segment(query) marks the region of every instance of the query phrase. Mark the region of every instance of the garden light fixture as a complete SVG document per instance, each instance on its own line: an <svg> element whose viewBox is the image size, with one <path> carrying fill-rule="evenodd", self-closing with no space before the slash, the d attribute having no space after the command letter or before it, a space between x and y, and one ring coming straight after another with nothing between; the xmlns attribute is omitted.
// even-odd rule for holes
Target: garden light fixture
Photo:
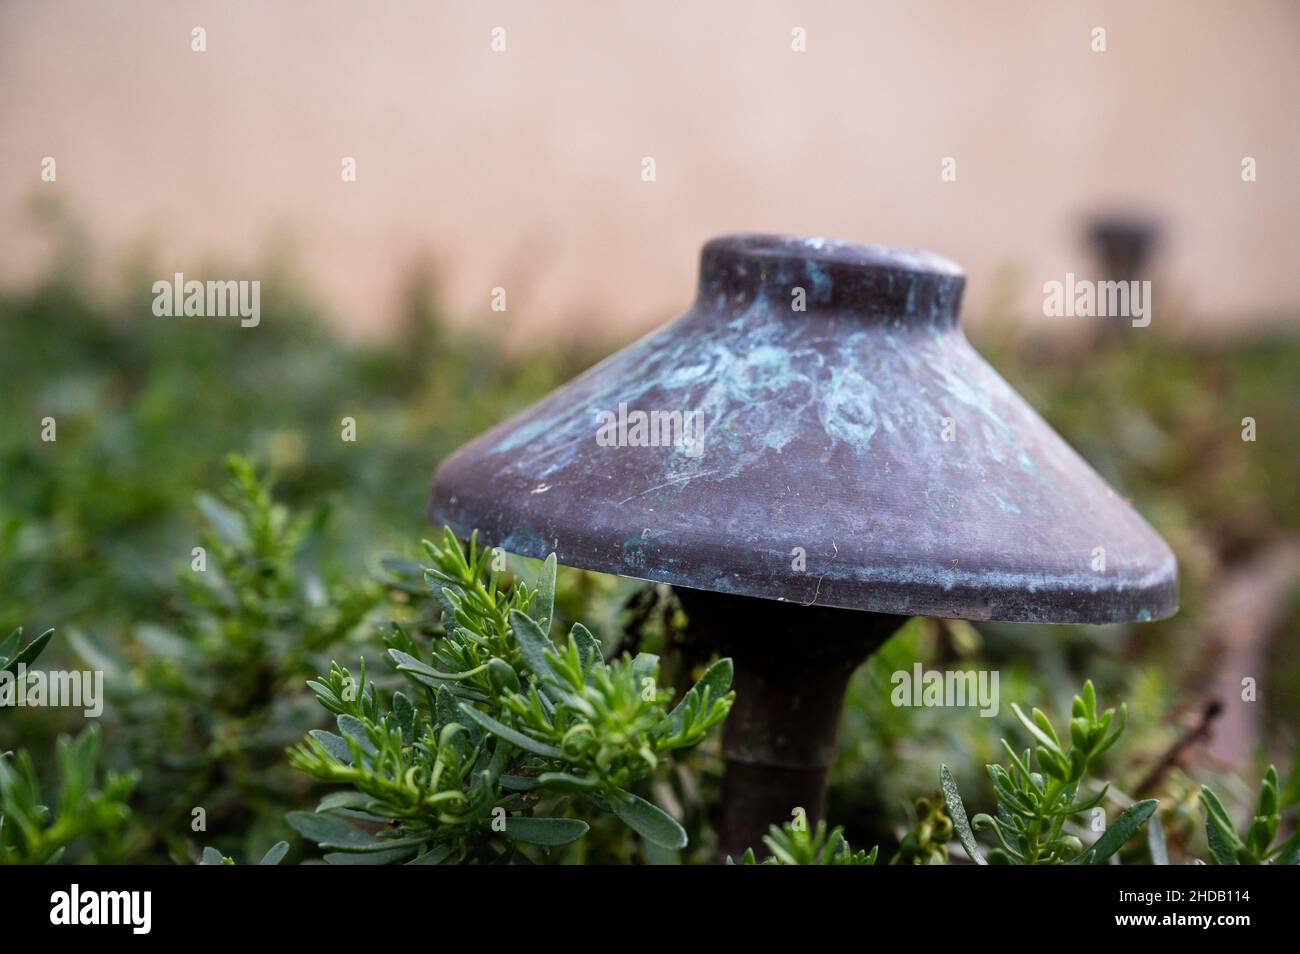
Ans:
<svg viewBox="0 0 1300 954"><path fill-rule="evenodd" d="M931 253L819 239L739 234L712 240L703 249L698 295L689 313L610 357L447 458L435 474L428 517L466 536L473 529L511 553L540 558L554 551L562 564L674 585L690 617L692 637L735 658L737 700L724 732L723 852L737 855L798 806L819 818L847 678L909 615L1061 623L1145 622L1172 614L1177 606L1176 563L1166 543L975 353L957 324L964 277L955 263Z"/></svg>

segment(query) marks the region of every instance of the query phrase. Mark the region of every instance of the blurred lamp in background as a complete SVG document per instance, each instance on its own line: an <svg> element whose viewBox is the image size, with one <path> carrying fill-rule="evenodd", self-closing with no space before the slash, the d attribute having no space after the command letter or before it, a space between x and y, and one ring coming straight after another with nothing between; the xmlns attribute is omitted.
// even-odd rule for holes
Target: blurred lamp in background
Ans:
<svg viewBox="0 0 1300 954"><path fill-rule="evenodd" d="M1087 244L1097 254L1103 280L1128 281L1151 277L1147 273L1152 255L1159 246L1161 235L1160 227L1154 219L1135 215L1107 214L1092 218L1086 225L1085 236Z"/></svg>

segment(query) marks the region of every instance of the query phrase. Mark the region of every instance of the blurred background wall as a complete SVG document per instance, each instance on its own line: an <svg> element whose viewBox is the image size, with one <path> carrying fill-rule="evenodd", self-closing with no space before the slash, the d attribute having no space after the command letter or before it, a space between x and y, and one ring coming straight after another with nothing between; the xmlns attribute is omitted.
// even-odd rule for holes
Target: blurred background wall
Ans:
<svg viewBox="0 0 1300 954"><path fill-rule="evenodd" d="M86 230L102 266L145 249L162 276L181 269L196 277L217 260L252 277L269 252L287 253L338 322L360 334L390 327L410 268L432 261L449 312L486 321L492 287L508 288L511 326L563 336L599 333L619 337L674 315L691 299L697 246L712 234L740 230L784 231L928 247L968 267L968 315L1011 302L1025 320L1043 324L1042 282L1090 269L1080 222L1099 209L1142 210L1165 224L1156 306L1176 300L1187 329L1212 330L1295 315L1300 207L1300 5L1291 0L1125 2L689 2L414 3L296 2L7 2L0 13L0 282L14 284L40 272L50 246L32 226L31 197L54 192ZM40 181L44 156L57 159L57 183ZM341 182L342 157L356 158L357 182ZM1241 181L1245 156L1257 160L1257 182ZM956 182L940 181L944 157L956 159ZM206 30L206 53L191 50L193 27ZM1106 52L1093 52L1093 27L1106 29ZM654 157L656 181L642 181L642 158ZM806 53L792 50L793 29L806 30ZM492 52L493 28L504 27L505 52Z"/></svg>

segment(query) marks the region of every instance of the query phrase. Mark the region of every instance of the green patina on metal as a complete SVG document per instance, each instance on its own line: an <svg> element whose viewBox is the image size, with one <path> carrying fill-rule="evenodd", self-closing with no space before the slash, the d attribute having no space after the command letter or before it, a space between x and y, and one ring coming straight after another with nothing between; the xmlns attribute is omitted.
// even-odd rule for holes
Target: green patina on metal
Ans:
<svg viewBox="0 0 1300 954"><path fill-rule="evenodd" d="M713 240L704 248L697 299L688 314L622 350L451 456L436 474L428 515L465 533L476 527L509 550L537 558L553 551L567 564L723 593L890 613L1063 622L1097 622L1157 618L1175 611L1176 563L1164 542L972 349L957 324L964 278L955 263L930 253L816 239L742 235ZM596 439L598 415L619 409L701 415L703 447L650 446L634 439L604 447Z"/></svg>

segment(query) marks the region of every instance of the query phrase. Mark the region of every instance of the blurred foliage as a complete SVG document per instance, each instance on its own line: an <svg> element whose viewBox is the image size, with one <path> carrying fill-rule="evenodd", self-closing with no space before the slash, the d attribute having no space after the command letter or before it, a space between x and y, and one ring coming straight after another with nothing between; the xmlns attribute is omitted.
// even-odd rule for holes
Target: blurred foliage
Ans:
<svg viewBox="0 0 1300 954"><path fill-rule="evenodd" d="M177 580L176 612L170 623L142 622L131 628L124 645L110 646L79 633L72 638L85 665L106 672L110 735L115 762L140 767L144 774L137 801L143 846L179 860L191 854L185 838L193 832L251 854L285 833L283 811L308 797L284 764L283 749L320 721L300 687L357 633L384 594L377 583L365 577L324 581L314 566L331 513L327 506L297 515L274 499L247 459L232 456L227 462L229 481L222 499L201 494L198 501L206 525L190 563Z"/></svg>
<svg viewBox="0 0 1300 954"><path fill-rule="evenodd" d="M272 467L285 501L293 506L347 494L335 526L345 564L353 554L402 549L423 510L431 467L451 449L573 374L586 363L581 356L557 355L546 361L511 358L493 339L452 330L432 311L426 287L416 283L398 339L377 346L343 342L328 333L296 297L287 274L263 280L278 293L265 295L261 325L243 330L199 319L160 319L151 314L148 274L127 281L137 293L110 302L59 274L29 292L0 294L0 387L6 413L0 417L0 467L6 492L0 498L0 628L91 618L101 627L151 614L169 591L173 570L194 544L188 509L196 494L211 487L228 451L246 452ZM357 420L357 442L339 439L344 416ZM42 419L55 418L57 441L41 441Z"/></svg>
<svg viewBox="0 0 1300 954"><path fill-rule="evenodd" d="M86 728L75 740L61 735L54 748L59 784L54 792L45 791L29 751L0 752L0 864L47 864L60 862L71 847L74 861L116 861L124 857L122 838L130 812L126 803L138 779L135 773L120 775L110 772L99 785L98 731ZM14 689L3 684L34 663L51 640L52 629L24 645L20 628L0 643L0 694Z"/></svg>
<svg viewBox="0 0 1300 954"><path fill-rule="evenodd" d="M932 799L922 797L917 799L913 807L911 830L900 839L899 848L889 863L916 865L947 863L948 857L948 844L953 834L953 823L940 796Z"/></svg>
<svg viewBox="0 0 1300 954"><path fill-rule="evenodd" d="M0 864L49 864L61 861L71 846L74 853L68 861L122 862L127 856L121 841L130 813L127 802L138 779L134 773L119 774L109 771L100 782L97 729L85 728L76 739L61 735L55 748L58 783L55 792L45 793L29 752L24 750L17 753L0 752Z"/></svg>
<svg viewBox="0 0 1300 954"><path fill-rule="evenodd" d="M56 267L31 289L0 291L0 631L61 629L44 662L115 670L99 742L106 771L143 773L132 797L130 860L196 859L205 844L225 857L259 858L286 834L283 811L314 806L318 793L304 776L288 771L281 747L322 723L301 682L364 643L370 621L400 621L426 647L443 631L410 546L420 535L429 475L445 453L585 368L598 353L531 349L499 321L477 333L443 320L429 276L415 273L397 335L381 342L345 341L331 331L282 265L263 270L263 319L257 328L151 314L151 284L169 270L144 261L126 267L119 295L87 284L86 244L71 224L56 217ZM1107 752L1100 766L1122 791L1136 791L1202 710L1213 661L1207 613L1219 582L1249 559L1300 534L1296 449L1300 446L1300 337L1282 330L1257 338L1200 342L1150 330L1061 345L987 324L975 342L994 367L1169 539L1180 560L1183 610L1173 619L1139 626L1063 627L912 620L853 676L827 812L853 844L880 844L888 857L935 857L942 842L905 843L917 824L916 795L933 790L935 766L944 761L961 778L1003 758L998 739L1021 731L1008 705L990 719L966 710L894 707L889 677L919 661L928 669L997 669L1003 699L1065 700L1088 677L1105 697L1126 700L1132 719L1122 758ZM609 658L624 650L657 653L662 684L689 686L706 666L684 638L688 621L671 589L560 569L554 619L564 632L585 621ZM1172 858L1209 857L1199 785L1210 782L1229 815L1245 822L1259 806L1255 787L1211 765L1174 759L1150 781ZM1294 750L1300 717L1300 657L1280 643L1300 632L1300 598L1291 599L1260 679L1259 767ZM685 825L697 861L708 854L719 772L715 747L707 742L650 784L654 799ZM58 779L55 738L81 729L65 709L15 712L0 720L0 749L24 749L40 777ZM597 812L569 860L673 861L640 851L621 824ZM238 469L215 496L229 451L246 453L276 476L276 503L261 497ZM192 831L191 810L207 806L209 831ZM339 439L344 416L357 421L357 442ZM207 574L191 569L196 545L207 550ZM508 573L536 574L533 563L511 558ZM56 421L57 441L40 439L46 417ZM1246 417L1255 419L1256 441L1240 439Z"/></svg>

